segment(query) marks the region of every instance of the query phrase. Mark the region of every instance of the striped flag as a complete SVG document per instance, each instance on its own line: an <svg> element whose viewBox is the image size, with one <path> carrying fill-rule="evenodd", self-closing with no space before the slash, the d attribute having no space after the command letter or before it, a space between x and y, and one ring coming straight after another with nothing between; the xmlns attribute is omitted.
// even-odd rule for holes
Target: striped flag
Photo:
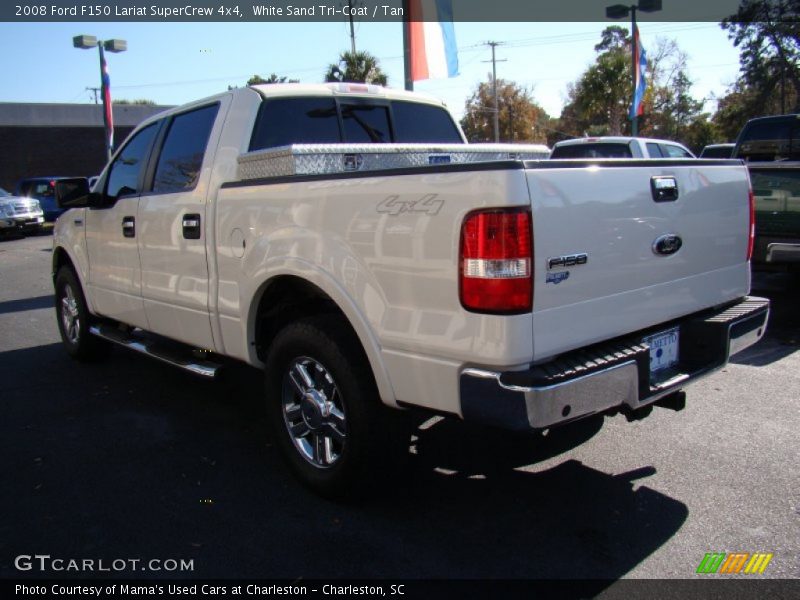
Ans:
<svg viewBox="0 0 800 600"><path fill-rule="evenodd" d="M106 133L108 137L107 142L107 147L109 151L113 151L114 131L111 94L110 93L110 80L108 68L103 50L101 44L100 49L101 73L101 82L104 111L104 118Z"/></svg>
<svg viewBox="0 0 800 600"><path fill-rule="evenodd" d="M408 0L410 15L410 32L409 39L411 59L411 81L430 79L448 78L458 75L458 64L457 49L453 24L453 11L452 0Z"/></svg>
<svg viewBox="0 0 800 600"><path fill-rule="evenodd" d="M641 43L638 26L634 30L633 42L635 46L635 89L633 101L630 112L630 119L632 120L644 113L643 100L647 83L645 73L647 64L646 53Z"/></svg>

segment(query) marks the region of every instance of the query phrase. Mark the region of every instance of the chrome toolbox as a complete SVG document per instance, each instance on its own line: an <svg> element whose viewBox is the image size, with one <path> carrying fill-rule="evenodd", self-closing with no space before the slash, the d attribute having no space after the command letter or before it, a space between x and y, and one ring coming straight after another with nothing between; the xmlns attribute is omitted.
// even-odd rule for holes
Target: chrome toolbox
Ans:
<svg viewBox="0 0 800 600"><path fill-rule="evenodd" d="M546 146L533 144L450 144L446 145L424 144L375 144L297 144L249 152L240 156L238 160L238 179L243 180L270 178L285 176L329 174L418 167L442 164L474 163L507 160L535 160L548 158L550 153Z"/></svg>

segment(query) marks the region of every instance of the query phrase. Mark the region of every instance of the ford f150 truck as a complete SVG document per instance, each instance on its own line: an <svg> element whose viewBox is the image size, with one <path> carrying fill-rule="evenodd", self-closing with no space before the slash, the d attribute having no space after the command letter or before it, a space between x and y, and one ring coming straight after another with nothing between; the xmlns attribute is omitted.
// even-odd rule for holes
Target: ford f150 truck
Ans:
<svg viewBox="0 0 800 600"><path fill-rule="evenodd" d="M767 322L769 301L749 296L753 205L744 165L731 161L663 160L530 161L516 146L468 145L443 104L414 94L361 85L269 85L235 90L165 112L142 123L117 151L91 192L85 179L57 183L58 200L68 209L55 226L53 264L58 324L66 351L79 360L94 357L105 343L115 342L210 378L226 358L242 361L266 371L266 401L278 445L302 482L323 494L344 494L368 482L398 447L408 449L398 415L411 407L518 431L540 431L592 415L622 413L634 418L647 414L654 404L681 409L684 385L725 365L731 355L761 339Z"/></svg>

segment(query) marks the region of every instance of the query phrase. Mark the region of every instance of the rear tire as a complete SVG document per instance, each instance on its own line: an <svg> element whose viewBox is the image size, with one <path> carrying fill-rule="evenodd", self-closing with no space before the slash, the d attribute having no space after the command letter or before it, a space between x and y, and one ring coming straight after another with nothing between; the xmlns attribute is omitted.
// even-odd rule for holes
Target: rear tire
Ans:
<svg viewBox="0 0 800 600"><path fill-rule="evenodd" d="M275 440L291 469L304 485L328 498L345 499L360 496L382 476L392 476L408 451L408 429L404 427L405 415L382 404L368 361L357 338L345 321L335 316L307 318L290 324L275 336L266 361L266 380L268 413Z"/></svg>
<svg viewBox="0 0 800 600"><path fill-rule="evenodd" d="M55 278L55 303L57 322L63 345L70 356L75 359L85 361L97 360L107 348L107 344L89 332L89 326L92 320L79 282L73 270L66 266L60 268Z"/></svg>

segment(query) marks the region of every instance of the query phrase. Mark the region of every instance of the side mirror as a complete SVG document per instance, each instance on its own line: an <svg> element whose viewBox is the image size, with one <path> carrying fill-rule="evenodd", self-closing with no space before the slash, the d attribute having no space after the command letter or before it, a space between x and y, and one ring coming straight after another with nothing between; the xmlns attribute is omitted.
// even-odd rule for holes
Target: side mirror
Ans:
<svg viewBox="0 0 800 600"><path fill-rule="evenodd" d="M55 184L55 195L56 201L59 207L65 209L92 206L97 201L97 195L90 192L89 182L88 178L71 178L65 179L57 180Z"/></svg>

